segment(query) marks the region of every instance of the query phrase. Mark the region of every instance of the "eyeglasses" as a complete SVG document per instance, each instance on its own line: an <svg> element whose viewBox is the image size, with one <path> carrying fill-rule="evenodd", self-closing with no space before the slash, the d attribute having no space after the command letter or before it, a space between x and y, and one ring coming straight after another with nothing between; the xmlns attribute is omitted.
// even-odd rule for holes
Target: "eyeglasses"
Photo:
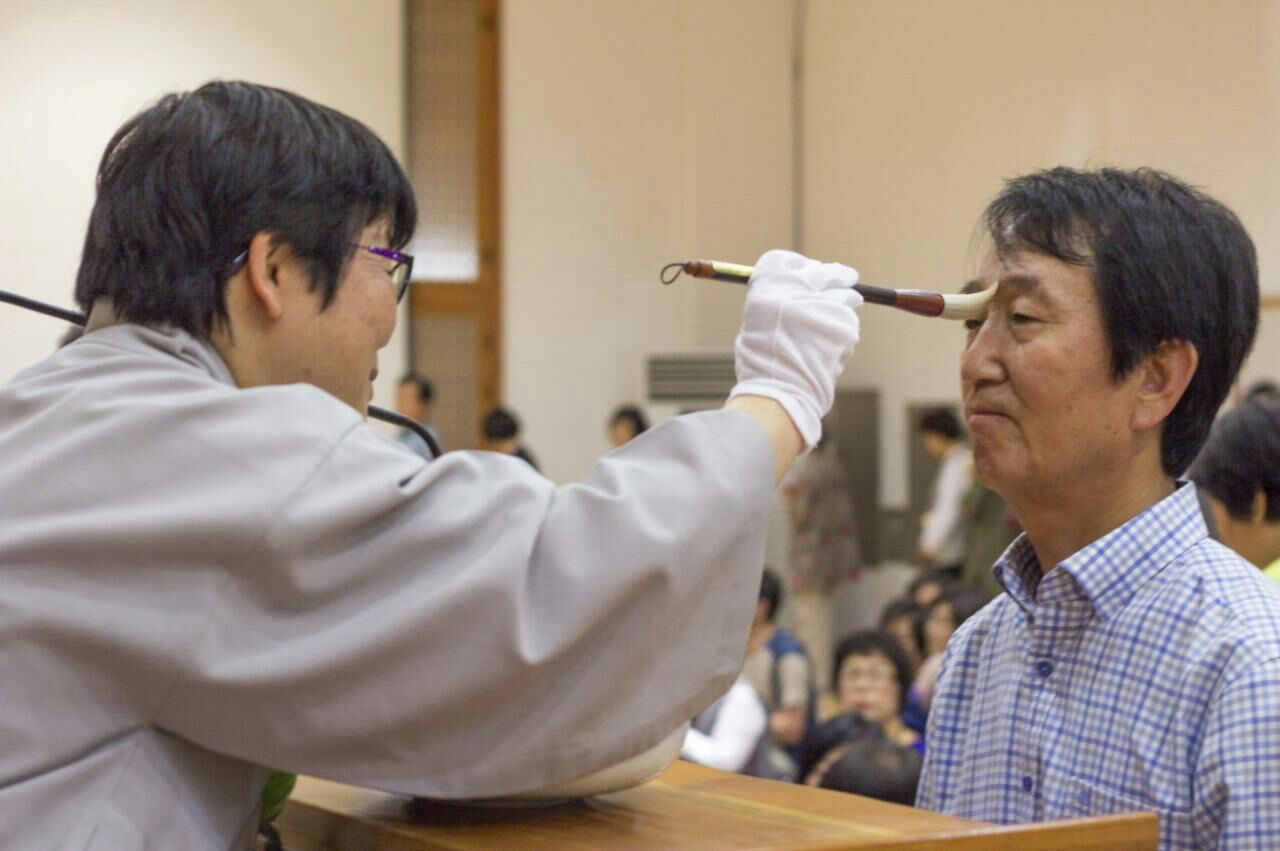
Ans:
<svg viewBox="0 0 1280 851"><path fill-rule="evenodd" d="M362 249L378 257L391 261L391 265L386 270L396 291L397 303L402 299L412 278L414 256L386 248L353 243L356 248ZM225 274L229 277L237 273L247 261L249 251L245 249L232 260Z"/></svg>
<svg viewBox="0 0 1280 851"><path fill-rule="evenodd" d="M873 667L869 668L847 667L840 672L840 679L847 683L865 682L874 686L886 684L896 680L896 673L886 668Z"/></svg>
<svg viewBox="0 0 1280 851"><path fill-rule="evenodd" d="M392 262L387 271L396 289L396 298L398 303L402 299L411 280L411 276L414 259L411 255L385 248L360 244L355 246L379 257Z"/></svg>

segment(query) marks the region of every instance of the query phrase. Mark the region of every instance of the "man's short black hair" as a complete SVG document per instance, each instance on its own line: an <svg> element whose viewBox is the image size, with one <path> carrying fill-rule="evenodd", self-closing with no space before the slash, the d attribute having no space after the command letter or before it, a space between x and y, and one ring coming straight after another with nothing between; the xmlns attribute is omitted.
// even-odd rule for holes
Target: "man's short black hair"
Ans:
<svg viewBox="0 0 1280 851"><path fill-rule="evenodd" d="M409 180L385 144L360 122L290 92L249 83L215 81L190 92L169 95L127 121L109 141L98 169L97 190L76 282L76 299L86 313L98 298L111 297L117 314L129 322L172 325L205 339L227 316L225 285L234 263L256 233L267 231L301 258L326 308L334 299L342 271L363 228L385 218L391 248L407 245L416 227L416 208Z"/></svg>
<svg viewBox="0 0 1280 851"><path fill-rule="evenodd" d="M416 372L411 371L402 376L399 382L399 386L410 384L415 386L418 398L422 402L429 403L434 400L434 386L430 380Z"/></svg>
<svg viewBox="0 0 1280 851"><path fill-rule="evenodd" d="M490 441L505 440L516 438L520 432L519 422L513 413L505 408L499 407L490 412L483 421L483 432L486 439Z"/></svg>
<svg viewBox="0 0 1280 851"><path fill-rule="evenodd" d="M648 422L642 411L635 405L625 405L616 409L609 420L611 425L621 421L627 421L631 424L633 435L639 435L648 429Z"/></svg>
<svg viewBox="0 0 1280 851"><path fill-rule="evenodd" d="M951 410L942 407L925 412L920 418L920 432L937 434L949 440L958 440L962 433L960 423L956 416Z"/></svg>
<svg viewBox="0 0 1280 851"><path fill-rule="evenodd" d="M767 621L773 621L781 605L783 597L783 590L779 576L773 571L766 567L763 572L758 600L767 601L768 605L766 616Z"/></svg>
<svg viewBox="0 0 1280 851"><path fill-rule="evenodd" d="M1185 393L1162 425L1162 466L1167 475L1178 477L1196 455L1256 335L1259 307L1258 269L1254 245L1237 217L1220 202L1166 174L1152 169L1085 171L1057 168L1014 178L988 207L982 222L1001 257L1031 250L1090 270L1111 349L1111 375L1118 381L1166 341L1185 340L1196 347L1199 365Z"/></svg>
<svg viewBox="0 0 1280 851"><path fill-rule="evenodd" d="M1222 502L1230 515L1238 520L1251 519L1255 494L1260 490L1266 498L1265 521L1280 522L1280 399L1262 399L1246 401L1217 420L1203 449L1190 470L1189 478Z"/></svg>
<svg viewBox="0 0 1280 851"><path fill-rule="evenodd" d="M838 692L840 670L847 659L851 657L880 656L888 660L894 668L899 690L899 713L906 706L908 694L913 681L913 673L911 663L901 645L894 636L882 630L870 629L851 633L840 641L835 650L831 675L831 687L833 692Z"/></svg>

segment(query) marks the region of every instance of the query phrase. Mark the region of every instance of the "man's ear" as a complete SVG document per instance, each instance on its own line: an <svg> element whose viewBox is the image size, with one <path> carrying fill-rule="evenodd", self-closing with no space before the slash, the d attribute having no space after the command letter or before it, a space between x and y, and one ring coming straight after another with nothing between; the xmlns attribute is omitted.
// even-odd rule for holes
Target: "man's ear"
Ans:
<svg viewBox="0 0 1280 851"><path fill-rule="evenodd" d="M272 235L267 232L258 232L250 241L247 260L244 270L247 276L248 291L251 296L261 307L266 316L274 321L283 315L283 304L277 280L279 257L278 247Z"/></svg>
<svg viewBox="0 0 1280 851"><path fill-rule="evenodd" d="M1167 418L1182 397L1198 367L1198 352L1194 345L1184 339L1163 341L1154 353L1146 356L1137 368L1140 377L1136 388L1133 426L1135 430L1144 430L1157 427Z"/></svg>
<svg viewBox="0 0 1280 851"><path fill-rule="evenodd" d="M1254 493L1251 505L1250 525L1260 526L1266 522L1267 497L1265 493L1261 488L1257 488Z"/></svg>

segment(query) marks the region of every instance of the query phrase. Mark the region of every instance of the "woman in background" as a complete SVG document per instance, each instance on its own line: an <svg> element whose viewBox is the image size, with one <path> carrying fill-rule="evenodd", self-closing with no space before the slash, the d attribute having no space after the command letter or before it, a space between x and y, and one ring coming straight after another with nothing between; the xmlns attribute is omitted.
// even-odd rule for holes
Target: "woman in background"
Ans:
<svg viewBox="0 0 1280 851"><path fill-rule="evenodd" d="M985 606L990 599L985 590L963 583L956 583L951 586L924 611L924 634L926 658L916 675L911 695L927 713L930 705L947 643L958 627Z"/></svg>

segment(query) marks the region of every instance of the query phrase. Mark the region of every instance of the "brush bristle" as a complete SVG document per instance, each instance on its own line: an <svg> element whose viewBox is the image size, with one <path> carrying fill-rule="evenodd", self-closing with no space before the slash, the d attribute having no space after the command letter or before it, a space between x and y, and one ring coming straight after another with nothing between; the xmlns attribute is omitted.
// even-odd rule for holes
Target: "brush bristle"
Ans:
<svg viewBox="0 0 1280 851"><path fill-rule="evenodd" d="M940 317L946 319L960 320L977 319L985 315L988 304L998 289L998 284L994 284L990 287L977 293L958 293L944 294L944 307Z"/></svg>

